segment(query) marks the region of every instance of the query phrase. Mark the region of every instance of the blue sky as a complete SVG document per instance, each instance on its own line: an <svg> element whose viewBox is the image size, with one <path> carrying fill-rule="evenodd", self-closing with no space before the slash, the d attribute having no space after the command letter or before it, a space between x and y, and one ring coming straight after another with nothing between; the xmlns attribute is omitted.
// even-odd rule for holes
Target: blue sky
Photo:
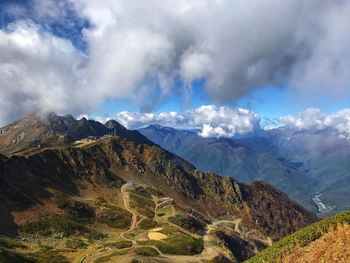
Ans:
<svg viewBox="0 0 350 263"><path fill-rule="evenodd" d="M99 116L113 116L122 111L145 113L175 112L180 113L199 108L204 105L222 106L234 109L240 107L257 113L261 118L274 119L287 115L294 115L308 108L317 108L328 114L350 107L349 77L350 55L347 44L350 40L350 34L346 26L350 4L340 1L320 5L315 1L289 0L277 4L273 1L255 2L256 9L239 1L203 1L195 2L165 0L158 6L147 0L134 1L101 1L8 0L0 2L0 84L2 95L0 99L0 122L4 123L34 111L54 111L64 114ZM269 13L273 6L274 14Z"/></svg>
<svg viewBox="0 0 350 263"><path fill-rule="evenodd" d="M261 87L254 90L249 94L230 103L225 103L224 105L236 107L234 106L250 109L257 113L262 117L270 118L274 119L286 115L296 114L308 108L319 108L322 112L329 113L335 112L350 107L350 96L345 96L340 98L315 95L317 98L313 99L309 97L302 99L300 95L293 88L283 87ZM185 102L182 96L176 95L169 96L155 111L156 113L173 111L178 112L182 112L188 109L210 104L219 105L223 104L210 99L206 93L202 81L193 85L193 91L190 102ZM129 100L107 100L91 112L90 115L103 116L112 115L121 111L139 112L139 107Z"/></svg>

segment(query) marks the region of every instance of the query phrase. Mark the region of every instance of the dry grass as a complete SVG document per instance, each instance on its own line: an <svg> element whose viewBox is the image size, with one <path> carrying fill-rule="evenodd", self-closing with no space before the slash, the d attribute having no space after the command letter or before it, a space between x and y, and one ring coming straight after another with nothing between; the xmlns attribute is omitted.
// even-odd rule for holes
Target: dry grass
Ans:
<svg viewBox="0 0 350 263"><path fill-rule="evenodd" d="M148 234L148 238L151 240L162 240L167 238L168 236L164 234L157 232L149 232Z"/></svg>
<svg viewBox="0 0 350 263"><path fill-rule="evenodd" d="M350 224L345 224L343 225L339 225L334 231L333 229L326 233L320 238L311 243L307 246L303 247L296 247L289 252L288 255L284 256L281 262L286 263L302 263L307 262L314 263L330 263L328 262L346 263L350 262Z"/></svg>

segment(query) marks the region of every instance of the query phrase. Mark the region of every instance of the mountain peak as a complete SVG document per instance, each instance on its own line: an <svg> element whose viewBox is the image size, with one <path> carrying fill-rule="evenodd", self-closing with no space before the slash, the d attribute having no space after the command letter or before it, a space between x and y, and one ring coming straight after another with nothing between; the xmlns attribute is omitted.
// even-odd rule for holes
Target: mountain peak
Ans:
<svg viewBox="0 0 350 263"><path fill-rule="evenodd" d="M166 128L166 126L164 126L157 124L152 124L144 128L156 128L157 129Z"/></svg>
<svg viewBox="0 0 350 263"><path fill-rule="evenodd" d="M110 120L109 120L104 124L107 128L112 129L127 130L125 127L118 122L112 119Z"/></svg>
<svg viewBox="0 0 350 263"><path fill-rule="evenodd" d="M86 117L82 117L82 118L78 120L81 122L87 122L88 121Z"/></svg>

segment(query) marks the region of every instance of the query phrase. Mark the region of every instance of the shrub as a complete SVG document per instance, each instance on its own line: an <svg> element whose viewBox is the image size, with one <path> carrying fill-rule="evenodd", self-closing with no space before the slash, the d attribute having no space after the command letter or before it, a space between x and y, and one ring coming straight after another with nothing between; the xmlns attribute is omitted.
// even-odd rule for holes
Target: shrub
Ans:
<svg viewBox="0 0 350 263"><path fill-rule="evenodd" d="M153 228L157 226L157 222L148 218L146 218L139 223L139 227L142 229L148 229Z"/></svg>
<svg viewBox="0 0 350 263"><path fill-rule="evenodd" d="M127 228L131 225L132 215L132 214L125 210L118 207L115 207L111 208L107 208L102 211L98 216L98 222L104 224L108 225L110 227L119 229L123 229Z"/></svg>
<svg viewBox="0 0 350 263"><path fill-rule="evenodd" d="M0 262L15 263L33 263L35 262L31 260L22 255L2 248L0 248Z"/></svg>
<svg viewBox="0 0 350 263"><path fill-rule="evenodd" d="M101 206L106 206L107 204L107 203L106 199L102 197L98 197L95 202L96 205Z"/></svg>
<svg viewBox="0 0 350 263"><path fill-rule="evenodd" d="M165 254L182 255L190 255L197 254L201 252L203 248L203 238L196 239L188 235L178 231L174 232L171 231L171 228L167 229L164 228L161 232L168 235L168 237L159 241L158 240L140 241L139 244L146 245L152 245L157 247L161 252Z"/></svg>
<svg viewBox="0 0 350 263"><path fill-rule="evenodd" d="M26 248L26 246L19 242L15 240L10 239L5 237L1 237L0 235L0 247L11 249L14 248Z"/></svg>
<svg viewBox="0 0 350 263"><path fill-rule="evenodd" d="M52 214L47 216L43 217L36 221L26 223L20 226L21 231L32 234L38 234L44 236L48 236L54 233L59 233L66 237L69 237L75 235L83 235L90 239L99 239L104 237L104 235L94 230L92 230L80 223L72 220L63 216Z"/></svg>
<svg viewBox="0 0 350 263"><path fill-rule="evenodd" d="M72 201L65 209L65 214L70 216L71 217L76 220L82 220L80 221L90 222L95 216L95 210L90 206L84 203L76 201Z"/></svg>
<svg viewBox="0 0 350 263"><path fill-rule="evenodd" d="M131 193L130 196L130 206L135 209L136 209L137 212L149 218L153 218L154 216L154 212L155 206L154 201L145 197L141 197Z"/></svg>
<svg viewBox="0 0 350 263"><path fill-rule="evenodd" d="M87 248L87 244L82 240L78 238L73 238L68 240L67 239L66 243L65 243L68 248L77 249L82 249Z"/></svg>
<svg viewBox="0 0 350 263"><path fill-rule="evenodd" d="M39 263L48 263L46 262L55 263L69 263L68 259L60 254L56 251L51 249L42 249L41 251L25 254L25 256L30 260L32 260L32 262Z"/></svg>
<svg viewBox="0 0 350 263"><path fill-rule="evenodd" d="M134 251L137 255L148 256L158 256L159 254L156 250L150 247L138 247L134 249Z"/></svg>
<svg viewBox="0 0 350 263"><path fill-rule="evenodd" d="M132 242L130 241L125 240L122 240L118 241L111 241L104 243L104 247L113 247L119 249L123 249L128 248L132 246Z"/></svg>
<svg viewBox="0 0 350 263"><path fill-rule="evenodd" d="M64 209L71 204L70 197L64 193L58 192L54 194L53 198L55 202L58 206L59 208Z"/></svg>
<svg viewBox="0 0 350 263"><path fill-rule="evenodd" d="M117 251L116 251L109 255L101 257L95 260L94 262L97 263L111 262L111 258L112 258L119 255L123 255L127 254L130 250L131 249L123 249L125 250Z"/></svg>
<svg viewBox="0 0 350 263"><path fill-rule="evenodd" d="M59 192L55 193L53 198L59 208L64 209L66 215L70 216L71 217L76 220L89 221L91 221L95 216L95 209L90 206L89 205L82 202L71 200L71 198L67 195L64 193Z"/></svg>
<svg viewBox="0 0 350 263"><path fill-rule="evenodd" d="M193 217L189 216L183 217L185 216L173 216L175 217L170 217L168 220L173 223L180 226L185 229L192 232L199 234L204 234L205 232L206 224L203 222Z"/></svg>

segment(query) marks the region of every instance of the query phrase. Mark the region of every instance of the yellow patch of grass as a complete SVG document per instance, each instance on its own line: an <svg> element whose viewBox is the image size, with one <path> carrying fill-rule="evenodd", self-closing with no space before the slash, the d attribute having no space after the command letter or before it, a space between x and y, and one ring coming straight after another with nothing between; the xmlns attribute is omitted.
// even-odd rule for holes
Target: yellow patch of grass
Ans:
<svg viewBox="0 0 350 263"><path fill-rule="evenodd" d="M320 238L311 243L307 246L303 247L298 246L291 250L287 255L282 258L280 262L287 263L297 263L312 262L323 263L330 262L345 263L350 262L350 224L345 224L343 225L339 225L336 229L332 229L326 233Z"/></svg>
<svg viewBox="0 0 350 263"><path fill-rule="evenodd" d="M162 230L164 228L159 227L157 228L155 228L148 231L150 232L158 232Z"/></svg>
<svg viewBox="0 0 350 263"><path fill-rule="evenodd" d="M162 240L167 238L167 235L157 232L149 232L148 234L148 238L151 240Z"/></svg>

